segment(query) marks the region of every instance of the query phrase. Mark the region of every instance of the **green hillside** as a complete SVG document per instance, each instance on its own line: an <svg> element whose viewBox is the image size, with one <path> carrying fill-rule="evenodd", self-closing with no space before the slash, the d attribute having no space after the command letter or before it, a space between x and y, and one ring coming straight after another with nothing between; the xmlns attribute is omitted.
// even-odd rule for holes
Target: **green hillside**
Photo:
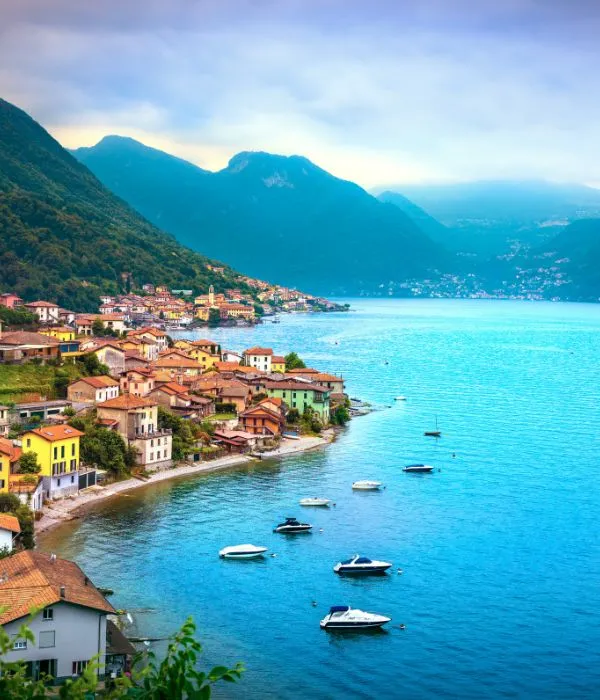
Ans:
<svg viewBox="0 0 600 700"><path fill-rule="evenodd" d="M76 310L96 310L100 292L114 293L129 285L123 281L130 272L134 286L149 282L203 290L213 283L218 291L235 283L235 273L227 267L225 276L217 275L206 268L207 258L182 246L171 236L159 230L103 186L93 174L70 154L27 114L4 100L0 100L0 291L13 290L26 299L44 298Z"/></svg>

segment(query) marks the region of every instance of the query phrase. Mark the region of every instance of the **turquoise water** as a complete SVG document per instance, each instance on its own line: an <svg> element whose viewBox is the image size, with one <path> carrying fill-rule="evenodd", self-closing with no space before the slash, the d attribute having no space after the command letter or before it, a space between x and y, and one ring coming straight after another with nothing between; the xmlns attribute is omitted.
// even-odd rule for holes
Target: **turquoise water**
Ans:
<svg viewBox="0 0 600 700"><path fill-rule="evenodd" d="M97 584L115 588L114 605L133 609L138 632L158 636L172 632L188 614L194 614L209 662L244 662L248 670L240 684L221 689L218 698L435 698L590 698L600 696L600 566L599 409L600 306L587 305L472 301L353 301L356 313L286 317L281 324L216 331L211 335L232 349L268 344L281 352L294 349L310 364L345 375L349 394L390 407L354 420L330 448L237 471L181 480L142 490L99 507L82 523L67 525L46 536L43 547L76 559ZM345 604L392 616L393 622L382 633L333 635L319 629L319 621L331 604ZM340 558L356 552L394 562L392 573L380 579L341 580L331 569ZM252 562L219 561L219 548L244 541L268 546L278 557ZM315 524L315 533L289 539L272 533L272 527L285 515L299 515ZM350 484L360 478L382 479L388 487L381 493L352 493ZM338 506L327 511L297 507L298 498L315 495L332 498ZM431 463L442 470L425 476L405 475L399 467L415 461ZM444 437L438 442L422 436L437 416ZM392 402L399 393L409 397L406 403Z"/></svg>

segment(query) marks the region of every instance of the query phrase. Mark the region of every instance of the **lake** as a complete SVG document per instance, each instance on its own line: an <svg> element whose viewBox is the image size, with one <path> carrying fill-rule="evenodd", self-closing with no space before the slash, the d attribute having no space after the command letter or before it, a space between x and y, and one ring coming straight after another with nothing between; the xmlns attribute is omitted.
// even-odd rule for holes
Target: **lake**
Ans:
<svg viewBox="0 0 600 700"><path fill-rule="evenodd" d="M245 663L247 670L240 684L222 687L215 696L231 698L507 698L588 698L600 696L600 508L599 467L600 305L448 300L352 300L354 313L285 316L280 324L266 323L255 328L204 330L196 335L213 337L230 349L269 345L281 354L295 349L308 364L345 376L348 394L367 400L381 409L352 421L329 448L236 470L164 483L100 505L83 522L67 523L44 537L41 547L77 561L96 584L114 589L113 605L132 610L138 634L167 636L192 614L205 649L205 663ZM327 633L318 627L329 606L343 603L394 618L381 633ZM355 553L394 562L390 575L349 581L333 574L333 564ZM247 562L219 560L218 552L223 546L246 542L267 546L277 557ZM272 527L290 514L314 523L313 534L289 537L273 534ZM382 480L387 488L379 493L353 493L351 482L369 478ZM317 495L332 499L337 506L328 510L300 508L298 498ZM407 475L401 466L424 461L440 470L428 475ZM437 419L444 436L438 441L422 436ZM393 402L402 393L408 401Z"/></svg>

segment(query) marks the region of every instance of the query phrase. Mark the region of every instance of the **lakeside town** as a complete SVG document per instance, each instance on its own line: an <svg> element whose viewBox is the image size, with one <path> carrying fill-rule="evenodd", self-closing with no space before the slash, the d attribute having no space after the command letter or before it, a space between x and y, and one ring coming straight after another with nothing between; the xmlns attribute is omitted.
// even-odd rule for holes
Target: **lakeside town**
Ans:
<svg viewBox="0 0 600 700"><path fill-rule="evenodd" d="M52 678L54 683L79 679L95 658L97 676L113 681L129 671L135 650L121 628L117 611L75 563L35 550L36 534L81 515L85 506L122 492L166 479L324 446L333 439L334 427L346 424L353 410L343 378L306 365L292 348L228 348L211 339L171 338L168 334L169 323L192 328L196 321L208 322L215 309L222 321L256 322L255 309L235 294L215 294L213 289L189 302L164 288L146 289L147 296L101 297L98 314L77 314L44 300L25 302L10 292L0 295L0 317L12 322L0 328L0 567L0 624L10 643L3 655L6 661L24 662L32 679ZM262 313L306 311L311 305L305 296L264 289ZM40 609L29 622L39 643L31 646L18 630L32 608Z"/></svg>

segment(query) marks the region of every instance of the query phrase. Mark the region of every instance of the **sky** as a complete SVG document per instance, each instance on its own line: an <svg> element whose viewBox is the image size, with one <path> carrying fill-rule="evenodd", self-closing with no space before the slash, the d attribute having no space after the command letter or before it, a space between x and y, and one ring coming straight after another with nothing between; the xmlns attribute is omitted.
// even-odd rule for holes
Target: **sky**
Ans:
<svg viewBox="0 0 600 700"><path fill-rule="evenodd" d="M336 175L365 186L512 178L600 183L600 60L597 39L600 28L600 2L593 0L232 0L0 0L0 96L26 110L66 147L92 145L108 133L129 136L215 171L241 150L257 150L305 156Z"/></svg>

